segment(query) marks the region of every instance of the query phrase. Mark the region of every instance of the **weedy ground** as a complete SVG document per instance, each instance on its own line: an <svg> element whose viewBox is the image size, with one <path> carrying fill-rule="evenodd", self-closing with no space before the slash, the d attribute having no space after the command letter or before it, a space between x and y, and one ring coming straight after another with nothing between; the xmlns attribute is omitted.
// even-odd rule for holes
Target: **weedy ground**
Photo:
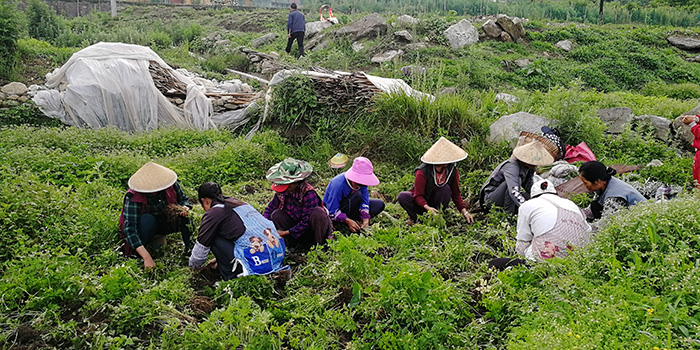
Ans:
<svg viewBox="0 0 700 350"><path fill-rule="evenodd" d="M618 25L595 26L530 22L527 41L521 44L486 42L455 51L441 44L439 34L456 16L423 15L424 24L409 30L430 43L427 49L409 53L399 62L371 66L368 54L393 46L387 36L370 40L367 52L353 53L348 40L339 40L298 62L283 54L283 60L301 65L353 70L362 68L384 76L397 76L401 64L422 64L435 74L409 82L415 87L431 93L450 85L460 89L457 95L439 96L434 103L397 96L382 96L365 108L350 113L322 106L301 108L316 103L305 78L293 78L275 95L270 123L251 140L244 140L240 130L187 131L166 129L129 135L110 128L96 131L64 127L42 117L31 103L1 113L0 143L0 344L7 349L63 348L332 349L554 348L559 349L700 349L698 197L692 189L692 153L653 138L648 125L634 125L616 136L606 135L594 112L599 108L627 106L637 115L652 114L672 119L698 105L700 74L697 64L684 61L690 55L668 46L663 38L670 32L694 33L697 29ZM150 159L175 170L189 197L203 181L219 181L227 195L235 196L262 210L273 194L263 176L270 166L288 156L309 160L317 170L310 180L321 190L336 173L325 162L337 152L370 157L382 182L372 194L387 201L387 211L363 234L350 234L341 228L329 246L287 255L294 277L285 283L262 276L217 283L215 272L196 273L187 268L178 236L155 254L158 267L146 273L140 261L121 256L117 222L128 177ZM525 110L551 118L569 144L586 141L603 163L645 164L656 158L664 165L645 168L627 180L641 182L657 181L685 188L684 195L665 204L642 204L604 223L591 245L566 258L498 273L486 267L493 257L514 256L514 219L500 213L479 214L477 223L469 226L451 209L409 227L395 197L411 187L419 156L441 135L466 148L470 156L459 164L463 195L472 202L493 167L511 154L509 146L487 144L488 126L500 116ZM24 63L39 59L52 64L18 67L19 76L39 76L66 61L73 51L103 39L149 45L170 62L218 79L233 78L222 73L221 67L245 67L248 63L237 52L220 52L201 38L216 32L237 44L246 45L261 32L245 32L245 17L234 11L160 10L158 17L141 8L132 8L113 21L104 15L66 21L68 30L47 41L22 38L19 43ZM256 30L282 32L283 12L266 13ZM577 44L570 53L559 52L552 44L570 38ZM494 102L496 92L508 92L520 98L519 103ZM508 62L527 57L534 61L529 68L514 70ZM197 205L190 215L195 229L203 213ZM279 50L281 43L272 43L260 50ZM575 200L583 206L590 198L580 195ZM342 24L361 16L340 16Z"/></svg>

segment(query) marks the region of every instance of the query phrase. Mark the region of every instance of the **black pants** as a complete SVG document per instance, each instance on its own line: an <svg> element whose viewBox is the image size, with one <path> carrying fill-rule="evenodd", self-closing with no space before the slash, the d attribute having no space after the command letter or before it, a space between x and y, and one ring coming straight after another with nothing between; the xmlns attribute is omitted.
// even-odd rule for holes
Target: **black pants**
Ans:
<svg viewBox="0 0 700 350"><path fill-rule="evenodd" d="M505 268L514 266L523 265L527 265L527 261L524 259L502 258L496 258L491 260L488 264L489 268L494 267L502 272Z"/></svg>
<svg viewBox="0 0 700 350"><path fill-rule="evenodd" d="M304 55L304 49L303 42L305 34L305 32L295 32L294 31L288 39L287 47L286 47L285 51L288 53L292 52L291 51L292 45L294 40L296 39L297 40L298 48L297 58Z"/></svg>
<svg viewBox="0 0 700 350"><path fill-rule="evenodd" d="M191 234L189 227L190 222L188 217L180 217L178 222L174 227L161 218L157 218L151 214L146 213L146 214L141 215L140 220L139 231L138 233L143 245L150 243L156 235L165 235L176 232L181 232L182 238L186 249L188 250L192 249Z"/></svg>
<svg viewBox="0 0 700 350"><path fill-rule="evenodd" d="M234 255L235 242L221 237L217 236L211 246L211 251L217 260L218 271L221 275L223 280L231 280L240 274L243 270L239 264L235 272L233 269L235 256Z"/></svg>
<svg viewBox="0 0 700 350"><path fill-rule="evenodd" d="M362 195L360 191L355 191L355 192L342 199L339 205L340 211L346 214L350 218L356 221L360 221L360 213L362 202ZM370 199L369 204L369 213L371 218L375 217L383 211L385 207L385 203L378 199Z"/></svg>

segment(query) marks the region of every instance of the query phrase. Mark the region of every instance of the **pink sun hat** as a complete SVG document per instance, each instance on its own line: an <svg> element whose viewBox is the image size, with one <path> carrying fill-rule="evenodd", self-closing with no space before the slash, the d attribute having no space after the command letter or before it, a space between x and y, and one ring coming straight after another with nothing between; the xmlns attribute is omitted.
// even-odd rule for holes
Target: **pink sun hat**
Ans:
<svg viewBox="0 0 700 350"><path fill-rule="evenodd" d="M358 157L354 159L352 167L345 173L345 177L349 180L365 186L377 186L380 182L373 172L373 166L370 160L364 157Z"/></svg>

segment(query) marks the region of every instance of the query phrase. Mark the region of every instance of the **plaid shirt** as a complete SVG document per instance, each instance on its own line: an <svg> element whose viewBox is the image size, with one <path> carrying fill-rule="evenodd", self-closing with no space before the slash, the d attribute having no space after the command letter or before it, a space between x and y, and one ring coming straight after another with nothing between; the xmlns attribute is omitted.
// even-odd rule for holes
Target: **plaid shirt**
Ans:
<svg viewBox="0 0 700 350"><path fill-rule="evenodd" d="M263 214L266 219L271 220L271 216L274 211L278 209L284 210L297 224L293 227L289 229L290 234L297 239L309 228L309 217L310 213L313 208L322 206L321 199L315 190L307 190L304 194L300 191L290 194L286 192L282 193L276 193L272 200L268 205ZM283 201L284 204L283 208L279 208Z"/></svg>
<svg viewBox="0 0 700 350"><path fill-rule="evenodd" d="M132 202L133 193L126 193L124 200L123 214L124 218L124 234L127 242L135 249L143 245L140 238L139 229L140 218L142 214L142 204ZM147 200L147 213L151 214L158 219L161 217L167 204L165 190L152 194L146 194ZM186 196L177 181L172 185L177 195L177 204L192 208Z"/></svg>

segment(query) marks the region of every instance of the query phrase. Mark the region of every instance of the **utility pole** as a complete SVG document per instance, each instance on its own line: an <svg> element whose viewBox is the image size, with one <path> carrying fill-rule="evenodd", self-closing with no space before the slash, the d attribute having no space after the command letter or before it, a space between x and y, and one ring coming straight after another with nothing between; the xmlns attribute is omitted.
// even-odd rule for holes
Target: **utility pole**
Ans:
<svg viewBox="0 0 700 350"><path fill-rule="evenodd" d="M117 16L117 5L116 0L110 0L111 12L111 17L113 18Z"/></svg>

